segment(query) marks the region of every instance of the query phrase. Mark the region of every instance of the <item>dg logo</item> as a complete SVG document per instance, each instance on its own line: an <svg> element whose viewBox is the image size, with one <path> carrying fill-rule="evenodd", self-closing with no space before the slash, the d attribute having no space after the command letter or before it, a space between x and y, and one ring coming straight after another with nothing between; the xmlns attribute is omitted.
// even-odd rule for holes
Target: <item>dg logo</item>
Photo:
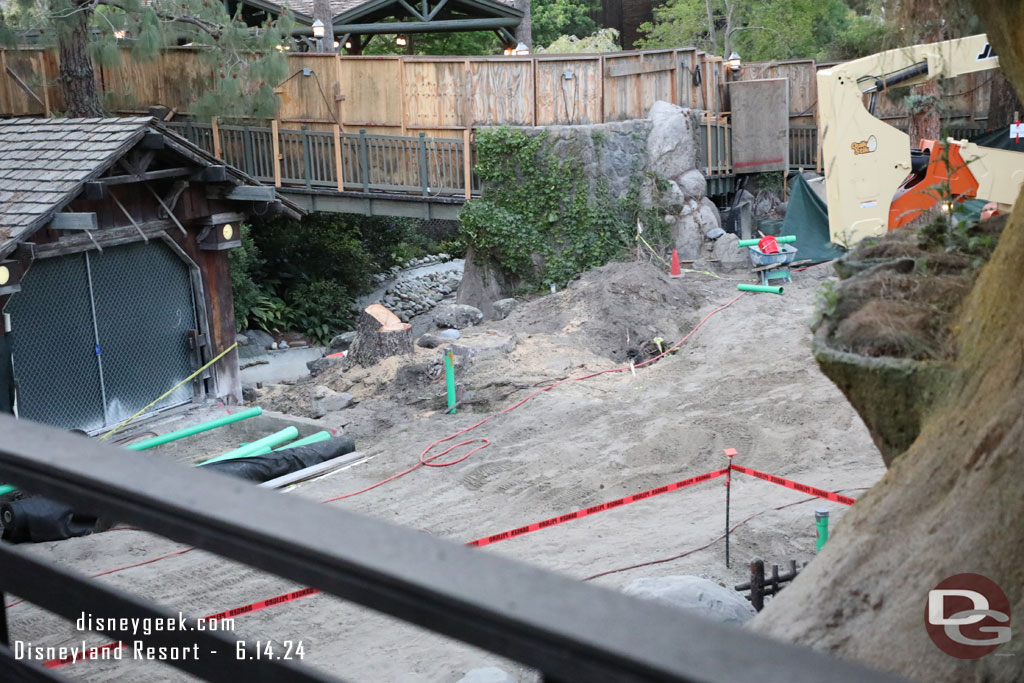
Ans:
<svg viewBox="0 0 1024 683"><path fill-rule="evenodd" d="M927 632L937 647L947 654L962 659L976 659L989 654L1001 645L1010 641L1010 606L1006 595L996 583L984 576L972 573L965 573L952 576L944 580L929 592L925 612L925 619Z"/></svg>

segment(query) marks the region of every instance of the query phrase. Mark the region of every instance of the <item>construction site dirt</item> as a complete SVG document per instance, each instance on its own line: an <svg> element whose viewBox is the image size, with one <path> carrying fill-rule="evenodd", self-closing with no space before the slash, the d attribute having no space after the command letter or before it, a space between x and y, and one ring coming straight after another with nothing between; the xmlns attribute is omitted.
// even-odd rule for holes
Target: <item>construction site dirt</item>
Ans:
<svg viewBox="0 0 1024 683"><path fill-rule="evenodd" d="M691 273L673 281L659 266L617 262L586 273L562 291L522 301L507 318L463 330L453 344L460 401L455 415L446 413L442 347L392 357L371 368L347 367L341 361L293 384L266 386L253 403L270 409L310 418L318 386L353 395L353 406L320 417L354 438L367 461L280 493L326 502L462 543L728 466L722 449L736 448L735 463L856 498L885 474L883 462L860 418L835 386L820 373L811 352L810 326L822 282L833 276L829 264L796 273L782 295L735 295L741 274L717 278ZM815 508L825 507L840 528L846 506L741 475L731 477L731 569L724 565L725 490L723 477L482 548L579 579L619 588L640 577L699 575L730 587L747 579L749 558L759 555L769 563L806 562L815 556ZM354 681L453 682L477 667L500 666L524 682L534 675L513 663L319 593L236 617L235 633L249 641L303 642L304 662ZM102 534L30 546L28 551L96 578L195 617L247 605L303 588L265 574L144 532L117 527ZM72 625L22 602L7 611L11 630L38 645L53 647L83 640L98 646L110 639L75 632ZM81 680L187 680L186 675L154 662L83 661L60 670ZM385 484L348 498L461 442L478 439ZM498 414L549 385L612 368L625 369L559 385L506 412ZM707 319L677 350L652 363L641 364L674 344ZM493 415L491 420L424 453L431 444Z"/></svg>

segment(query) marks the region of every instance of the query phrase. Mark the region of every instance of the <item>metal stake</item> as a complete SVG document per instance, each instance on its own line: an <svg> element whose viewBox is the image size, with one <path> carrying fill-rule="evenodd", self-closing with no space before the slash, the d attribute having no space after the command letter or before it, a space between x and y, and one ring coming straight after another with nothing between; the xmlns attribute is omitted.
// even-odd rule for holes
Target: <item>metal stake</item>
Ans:
<svg viewBox="0 0 1024 683"><path fill-rule="evenodd" d="M737 453L736 449L727 448L723 451L729 459L726 473L725 526L725 559L726 569L730 568L730 504L731 482L732 459Z"/></svg>

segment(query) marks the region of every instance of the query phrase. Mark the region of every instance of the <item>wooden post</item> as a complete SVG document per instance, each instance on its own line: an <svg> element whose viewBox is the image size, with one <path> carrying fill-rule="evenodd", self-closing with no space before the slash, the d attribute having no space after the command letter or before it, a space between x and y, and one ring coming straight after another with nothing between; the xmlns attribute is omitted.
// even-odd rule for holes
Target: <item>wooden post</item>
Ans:
<svg viewBox="0 0 1024 683"><path fill-rule="evenodd" d="M341 128L337 122L333 127L333 134L335 154L335 169L337 181L337 186L338 192L344 192L343 171L343 164Z"/></svg>
<svg viewBox="0 0 1024 683"><path fill-rule="evenodd" d="M223 159L219 128L219 123L217 115L216 116L211 117L211 133L214 156L219 159Z"/></svg>
<svg viewBox="0 0 1024 683"><path fill-rule="evenodd" d="M726 115L723 119L725 131L725 147L726 165L725 172L731 174L732 172L732 164L730 140L730 129L729 120Z"/></svg>
<svg viewBox="0 0 1024 683"><path fill-rule="evenodd" d="M605 104L605 89L606 67L606 62L603 53L599 58L599 91L600 113L599 123L606 123Z"/></svg>
<svg viewBox="0 0 1024 683"><path fill-rule="evenodd" d="M750 567L751 574L750 579L750 600L751 604L758 613L764 608L764 562L760 557L756 557L751 560Z"/></svg>
<svg viewBox="0 0 1024 683"><path fill-rule="evenodd" d="M273 169L274 179L274 183L276 187L281 187L282 183L281 176L281 157L279 131L279 123L276 118L271 120L272 130Z"/></svg>
<svg viewBox="0 0 1024 683"><path fill-rule="evenodd" d="M358 132L360 136L359 141L360 167L363 188L364 192L369 192L369 174L368 143L366 129L362 129Z"/></svg>
<svg viewBox="0 0 1024 683"><path fill-rule="evenodd" d="M427 156L428 152L426 143L425 132L421 131L418 136L419 162L419 167L420 183L423 197L429 196L429 168Z"/></svg>
<svg viewBox="0 0 1024 683"><path fill-rule="evenodd" d="M311 146L308 133L308 125L302 123L301 128L301 137L303 149L304 171L306 189L311 189L312 185L313 166L311 156Z"/></svg>
<svg viewBox="0 0 1024 683"><path fill-rule="evenodd" d="M467 127L464 131L463 141L464 145L464 169L465 199L471 200L472 184L471 138L471 129Z"/></svg>
<svg viewBox="0 0 1024 683"><path fill-rule="evenodd" d="M707 161L708 175L714 175L712 162L713 158L712 136L711 125L711 113L705 113L707 145Z"/></svg>
<svg viewBox="0 0 1024 683"><path fill-rule="evenodd" d="M399 87L401 107L401 136L407 136L407 105L406 88L405 61L405 57L399 57Z"/></svg>
<svg viewBox="0 0 1024 683"><path fill-rule="evenodd" d="M538 126L538 116L537 112L538 102L538 82L537 84L538 70L537 61L536 57L531 57L532 79L532 115L531 126Z"/></svg>
<svg viewBox="0 0 1024 683"><path fill-rule="evenodd" d="M48 84L48 80L46 74L45 55L43 52L39 52L39 68L42 86L45 115L48 119L51 113L49 93Z"/></svg>
<svg viewBox="0 0 1024 683"><path fill-rule="evenodd" d="M3 85L3 95L5 96L5 100L9 107L9 111L6 113L14 114L14 104L11 96L9 78L7 74L6 52L7 52L6 48L0 48L0 81Z"/></svg>
<svg viewBox="0 0 1024 683"><path fill-rule="evenodd" d="M673 67L671 71L670 97L673 104L679 105L678 96L679 70L678 52L674 49L671 53L673 62Z"/></svg>
<svg viewBox="0 0 1024 683"><path fill-rule="evenodd" d="M472 126L472 97L471 74L471 61L467 58L464 62L464 77L465 81L464 86L465 97L463 115L463 124L467 130Z"/></svg>

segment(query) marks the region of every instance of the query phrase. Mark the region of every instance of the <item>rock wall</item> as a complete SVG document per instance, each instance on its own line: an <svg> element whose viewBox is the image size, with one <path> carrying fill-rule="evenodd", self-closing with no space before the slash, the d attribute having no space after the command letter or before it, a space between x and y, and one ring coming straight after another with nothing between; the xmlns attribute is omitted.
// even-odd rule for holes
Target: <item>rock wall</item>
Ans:
<svg viewBox="0 0 1024 683"><path fill-rule="evenodd" d="M547 134L546 151L552 151L560 161L577 156L582 163L582 173L593 191L604 181L615 199L622 199L639 181L642 203L648 207L660 207L670 228L671 240L681 260L694 261L713 257L725 269L747 265L746 254L735 246L736 237L722 234L720 213L706 194L706 180L697 167L699 113L665 102L658 102L651 108L648 118L601 124L523 128L529 136ZM457 295L458 303L476 306L490 318L493 314L492 302L510 296L520 283L515 276L502 270L499 264L483 262L471 251L467 253L465 273Z"/></svg>

